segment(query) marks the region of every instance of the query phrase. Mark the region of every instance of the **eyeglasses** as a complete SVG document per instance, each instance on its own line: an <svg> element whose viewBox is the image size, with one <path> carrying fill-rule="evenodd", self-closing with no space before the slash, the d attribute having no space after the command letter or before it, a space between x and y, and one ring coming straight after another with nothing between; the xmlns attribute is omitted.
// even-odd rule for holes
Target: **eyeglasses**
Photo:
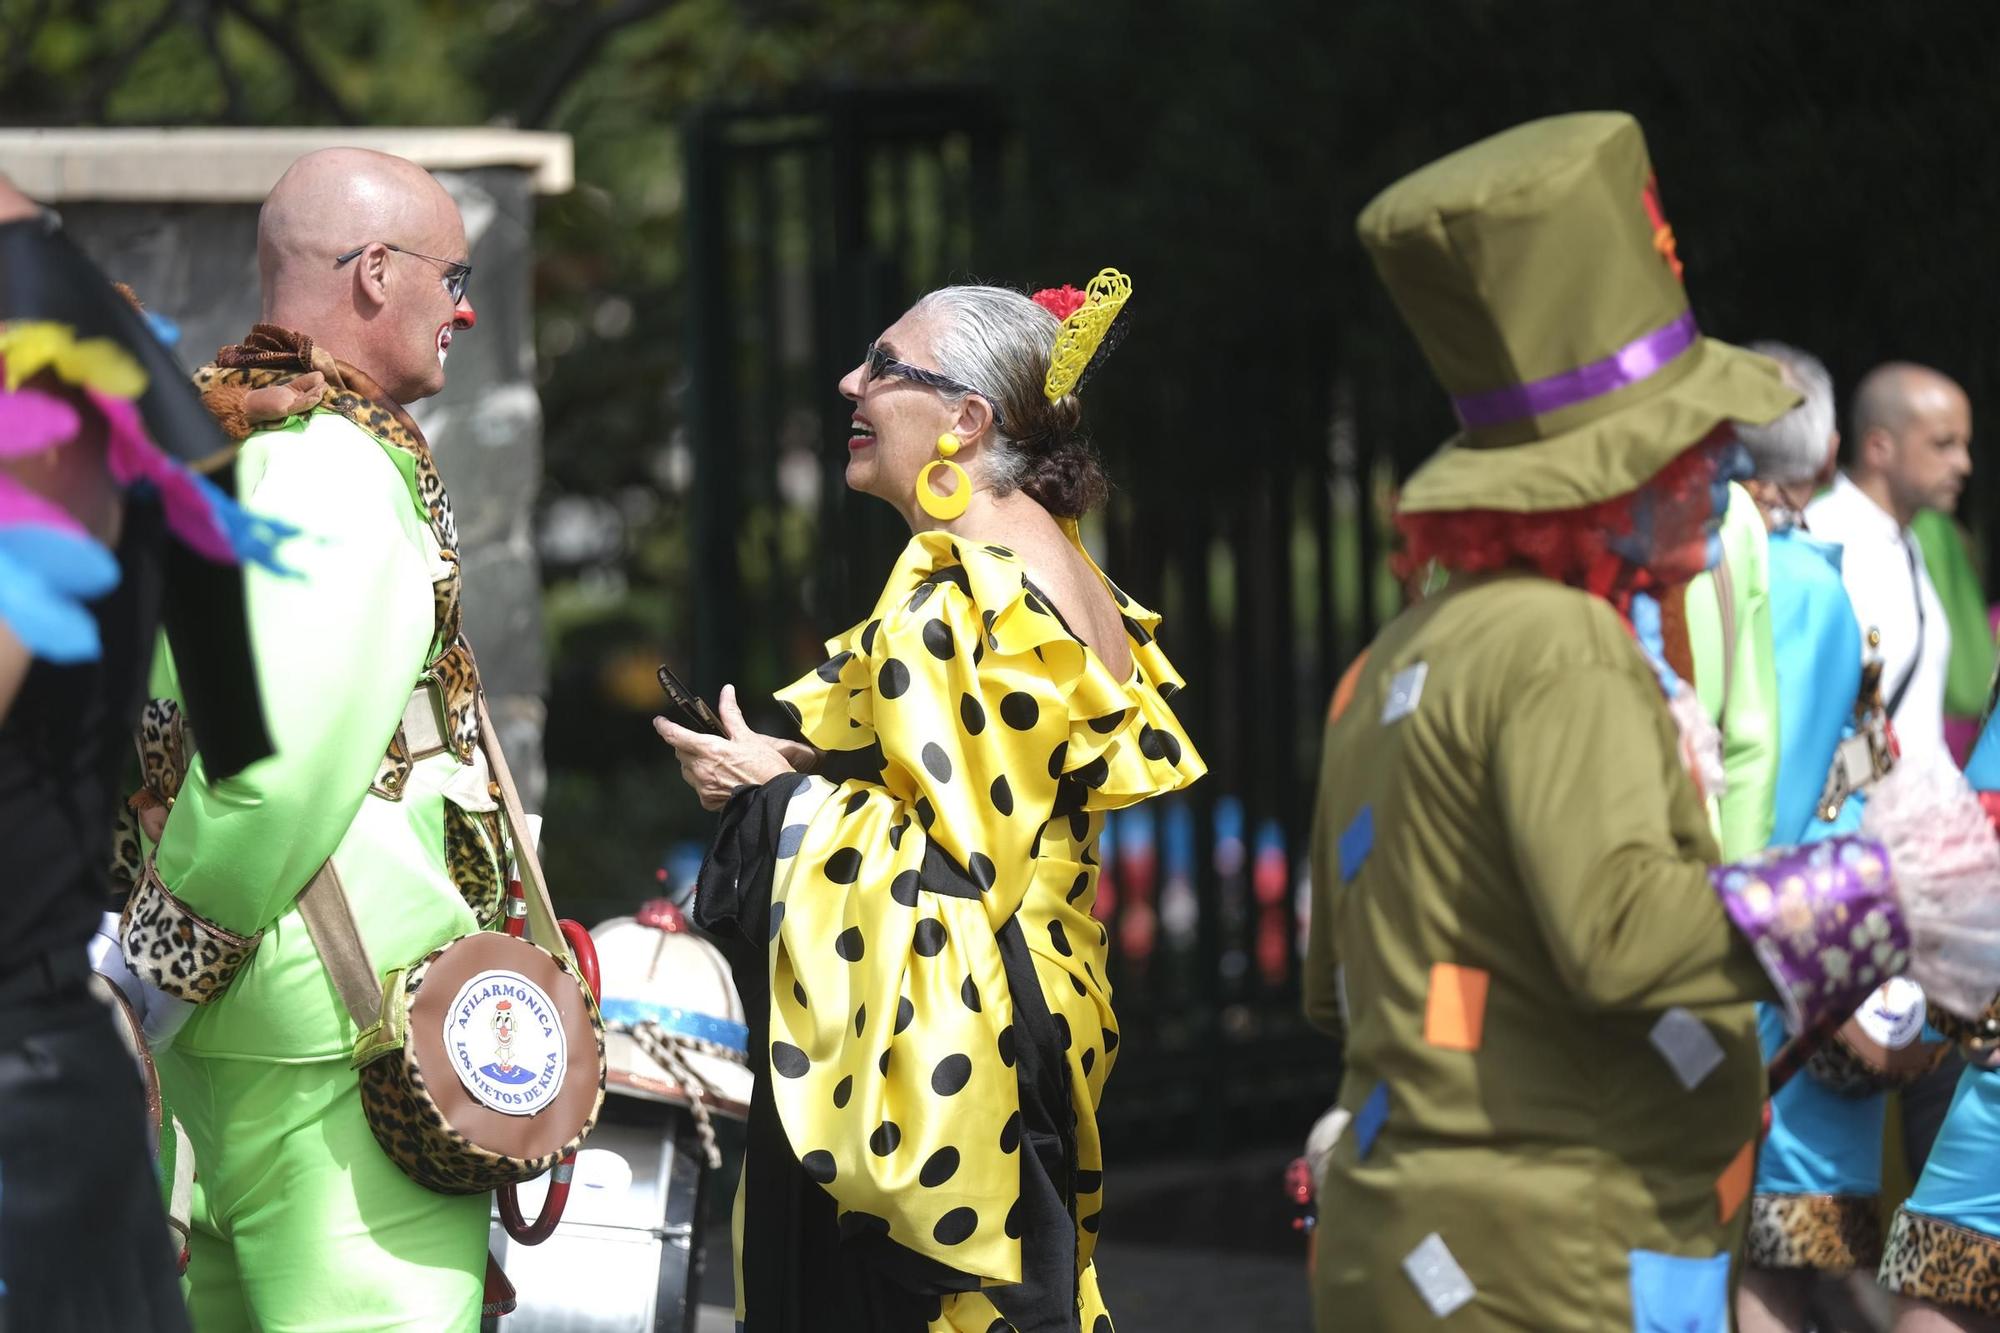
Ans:
<svg viewBox="0 0 2000 1333"><path fill-rule="evenodd" d="M877 344L870 343L865 360L867 371L864 381L882 377L897 377L949 393L976 396L987 402L992 412L995 427L1004 429L1003 412L997 400L983 391L936 372L913 366L890 355Z"/></svg>
<svg viewBox="0 0 2000 1333"><path fill-rule="evenodd" d="M387 250L408 255L441 266L444 270L442 280L446 290L455 305L463 299L472 269L470 264L421 254L390 243L382 243ZM368 242L336 257L334 262L336 269L360 256L373 242Z"/></svg>

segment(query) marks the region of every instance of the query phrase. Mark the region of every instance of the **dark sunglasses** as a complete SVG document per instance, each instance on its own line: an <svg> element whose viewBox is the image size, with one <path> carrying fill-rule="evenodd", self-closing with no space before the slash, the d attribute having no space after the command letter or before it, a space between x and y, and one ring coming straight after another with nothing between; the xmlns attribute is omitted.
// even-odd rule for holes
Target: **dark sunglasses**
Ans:
<svg viewBox="0 0 2000 1333"><path fill-rule="evenodd" d="M390 243L382 243L386 249L438 265L443 269L443 283L455 306L463 298L473 268L469 264L421 254ZM337 256L334 261L336 269L360 256L372 241Z"/></svg>
<svg viewBox="0 0 2000 1333"><path fill-rule="evenodd" d="M872 342L867 349L865 361L867 371L864 381L885 377L900 378L949 393L976 396L987 402L992 412L995 426L1004 429L1004 417L999 403L990 394L936 372L913 366L891 356Z"/></svg>

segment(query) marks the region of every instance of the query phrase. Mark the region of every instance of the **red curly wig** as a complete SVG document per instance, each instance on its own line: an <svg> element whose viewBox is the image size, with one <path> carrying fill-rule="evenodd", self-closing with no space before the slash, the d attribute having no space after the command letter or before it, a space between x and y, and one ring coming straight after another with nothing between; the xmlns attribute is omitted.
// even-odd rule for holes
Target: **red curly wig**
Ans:
<svg viewBox="0 0 2000 1333"><path fill-rule="evenodd" d="M1586 590L1624 609L1632 594L1681 583L1703 569L1718 455L1734 434L1726 424L1680 454L1637 490L1580 508L1524 513L1490 510L1463 510L1396 514L1395 521L1405 546L1393 559L1392 570L1406 582L1431 564L1457 575L1521 569ZM1652 555L1641 564L1614 547L1639 530L1643 521Z"/></svg>

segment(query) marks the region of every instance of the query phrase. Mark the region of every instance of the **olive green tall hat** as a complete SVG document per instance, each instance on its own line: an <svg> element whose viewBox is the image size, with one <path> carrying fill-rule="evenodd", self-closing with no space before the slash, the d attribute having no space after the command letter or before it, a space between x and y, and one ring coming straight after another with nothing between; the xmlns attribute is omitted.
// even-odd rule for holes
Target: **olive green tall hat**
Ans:
<svg viewBox="0 0 2000 1333"><path fill-rule="evenodd" d="M1762 425L1799 401L1770 360L1698 334L1681 280L1671 231L1660 211L1643 133L1625 113L1583 113L1543 119L1510 129L1431 163L1386 189L1359 215L1358 234L1456 410L1463 429L1410 477L1400 497L1404 512L1473 509L1527 512L1580 507L1633 491L1725 419Z"/></svg>

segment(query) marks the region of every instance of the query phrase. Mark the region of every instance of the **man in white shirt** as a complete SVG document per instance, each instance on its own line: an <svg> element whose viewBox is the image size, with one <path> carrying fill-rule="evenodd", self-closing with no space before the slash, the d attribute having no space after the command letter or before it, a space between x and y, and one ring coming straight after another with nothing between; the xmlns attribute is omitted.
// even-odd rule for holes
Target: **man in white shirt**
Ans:
<svg viewBox="0 0 2000 1333"><path fill-rule="evenodd" d="M1971 412L1965 393L1953 380L1929 368L1891 361L1870 372L1857 387L1851 411L1851 454L1831 490L1806 507L1807 526L1813 536L1843 545L1842 576L1864 635L1870 626L1880 629L1883 695L1905 763L1952 762L1944 731L1944 695L1951 638L1945 612L1908 525L1924 508L1952 513L1971 470ZM1932 1072L1900 1091L1901 1145L1910 1180L1918 1178L1946 1114L1963 1065L1951 1055Z"/></svg>
<svg viewBox="0 0 2000 1333"><path fill-rule="evenodd" d="M1944 693L1952 633L1909 524L1925 508L1951 513L1971 471L1971 414L1967 397L1955 382L1935 370L1893 361L1871 371L1857 388L1852 409L1850 459L1830 491L1807 506L1807 522L1812 535L1844 546L1843 577L1864 633L1871 626L1880 629L1884 695L1904 757L1914 762L1949 754L1944 735Z"/></svg>

